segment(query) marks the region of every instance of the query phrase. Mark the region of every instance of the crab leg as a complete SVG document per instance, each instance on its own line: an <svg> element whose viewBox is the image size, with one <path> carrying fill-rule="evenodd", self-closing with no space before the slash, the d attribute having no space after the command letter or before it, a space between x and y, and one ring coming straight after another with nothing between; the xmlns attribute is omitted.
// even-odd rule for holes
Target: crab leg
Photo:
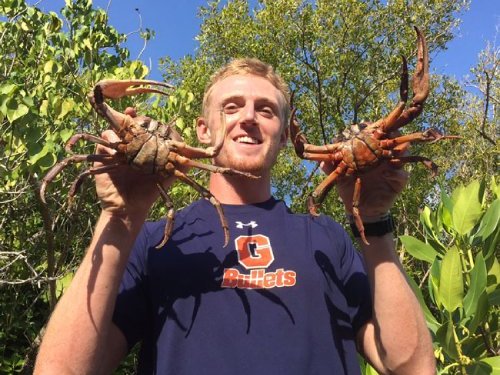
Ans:
<svg viewBox="0 0 500 375"><path fill-rule="evenodd" d="M310 214L314 216L318 216L317 207L321 205L326 196L333 186L338 178L340 176L349 168L344 162L340 162L335 170L329 174L325 180L323 180L309 197L307 203Z"/></svg>
<svg viewBox="0 0 500 375"><path fill-rule="evenodd" d="M166 205L168 209L166 217L166 224L164 230L164 235L162 240L156 247L157 250L164 246L170 237L173 229L173 227L175 212L173 202L167 192L161 184L157 183L157 187L160 193L160 195Z"/></svg>
<svg viewBox="0 0 500 375"><path fill-rule="evenodd" d="M110 142L94 135L86 133L80 133L72 136L66 144L65 147L66 152L73 154L72 148L79 140L84 139L91 142L105 146L109 148L116 149L119 144L122 144L122 142Z"/></svg>
<svg viewBox="0 0 500 375"><path fill-rule="evenodd" d="M68 201L71 206L73 198L86 177L93 175L104 173L116 168L123 163L118 162L113 164L90 168L82 172L75 180L72 184L68 193Z"/></svg>
<svg viewBox="0 0 500 375"><path fill-rule="evenodd" d="M216 209L224 232L224 247L226 247L229 241L229 227L220 203L208 190L198 183L179 170L175 170L174 175L182 181L189 185L193 188L206 199L208 199L211 203Z"/></svg>
<svg viewBox="0 0 500 375"><path fill-rule="evenodd" d="M385 139L380 142L381 147L386 148L393 148L398 145L411 142L435 142L442 139L451 139L462 138L458 136L446 136L441 134L437 131L433 129L429 129L423 132L419 132L398 137L390 139Z"/></svg>
<svg viewBox="0 0 500 375"><path fill-rule="evenodd" d="M230 175L237 175L255 179L261 178L250 173L238 171L231 168L217 166L196 161L174 153L171 153L171 157L177 162L182 165L188 167L193 167L215 173L218 173Z"/></svg>
<svg viewBox="0 0 500 375"><path fill-rule="evenodd" d="M335 153L328 154L320 153L322 154L308 153L304 153L303 156L304 159L316 161L320 162L325 161L325 162L329 161L332 162L339 161L343 159L343 156L341 152L333 152Z"/></svg>
<svg viewBox="0 0 500 375"><path fill-rule="evenodd" d="M360 215L359 208L359 204L361 193L361 179L358 177L355 182L352 203L352 210L354 222L362 240L367 246L369 243L366 238L364 231L364 226Z"/></svg>
<svg viewBox="0 0 500 375"><path fill-rule="evenodd" d="M46 204L45 195L45 191L48 184L53 181L56 176L67 166L70 164L77 163L85 161L90 162L101 162L114 161L118 158L114 155L98 155L92 154L90 155L73 155L64 159L60 162L53 166L51 170L45 175L42 181L39 192L40 197L42 202Z"/></svg>
<svg viewBox="0 0 500 375"><path fill-rule="evenodd" d="M389 160L390 164L391 164L398 167L405 163L415 163L419 162L423 163L425 167L429 169L431 171L432 177L435 177L437 173L438 167L433 161L428 158L421 156L411 155L413 156L403 156Z"/></svg>
<svg viewBox="0 0 500 375"><path fill-rule="evenodd" d="M171 148L177 151L185 157L188 158L210 158L216 156L219 152L223 145L226 132L226 125L224 113L221 110L221 123L224 125L217 132L216 137L215 135L214 145L206 148L190 146L184 142L180 141L172 140L168 141Z"/></svg>

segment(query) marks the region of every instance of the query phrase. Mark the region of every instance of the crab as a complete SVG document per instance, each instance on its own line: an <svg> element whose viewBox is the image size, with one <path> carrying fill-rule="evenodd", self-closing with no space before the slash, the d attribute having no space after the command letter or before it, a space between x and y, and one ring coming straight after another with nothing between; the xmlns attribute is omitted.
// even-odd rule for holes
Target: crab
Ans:
<svg viewBox="0 0 500 375"><path fill-rule="evenodd" d="M405 151L410 143L417 142L434 142L445 139L460 138L455 136L446 136L431 128L424 131L400 136L398 130L412 121L422 112L425 101L429 93L429 58L425 39L423 33L415 26L417 37L417 63L413 78L413 100L407 109L406 105L408 98L408 74L407 61L403 56L400 90L400 100L395 109L384 118L374 122L364 122L352 125L336 138L332 144L321 145L314 145L309 143L300 128L296 116L296 108L291 109L290 128L291 139L297 155L304 159L321 162L329 162L333 164L333 171L320 183L309 197L307 203L308 209L311 214L317 216L317 209L338 179L343 176L355 176L355 181L352 205L352 211L354 222L364 243L369 244L366 238L359 208L360 193L362 188L360 175L378 166L384 161L395 167L400 167L405 163L421 162L435 175L437 171L437 165L428 158L416 155L407 155Z"/></svg>
<svg viewBox="0 0 500 375"><path fill-rule="evenodd" d="M67 152L72 154L72 147L82 139L116 150L113 155L105 154L72 155L57 163L43 178L40 189L41 200L45 203L45 191L48 184L68 165L81 162L99 162L103 165L90 167L81 173L73 183L69 191L69 198L73 198L84 179L89 176L108 172L125 163L147 174L155 174L161 177L173 176L190 186L213 204L217 211L224 233L224 247L229 242L229 229L220 203L209 191L186 174L187 169L196 168L216 173L244 176L250 178L259 178L251 174L228 168L203 163L192 159L212 158L218 154L223 145L226 131L224 114L221 110L221 121L223 125L216 135L212 146L205 148L194 147L185 143L180 135L174 128L175 120L165 124L146 116L132 116L117 111L104 102L106 98L117 99L125 96L148 93L168 95L163 89L172 89L171 85L150 80L113 80L109 79L98 82L88 96L89 102L96 112L108 122L111 128L121 140L117 142L110 142L100 137L86 133L74 134L65 146ZM175 212L173 203L166 190L162 185L159 178L157 184L160 195L168 208L164 236L157 248L162 247L168 240L172 232Z"/></svg>

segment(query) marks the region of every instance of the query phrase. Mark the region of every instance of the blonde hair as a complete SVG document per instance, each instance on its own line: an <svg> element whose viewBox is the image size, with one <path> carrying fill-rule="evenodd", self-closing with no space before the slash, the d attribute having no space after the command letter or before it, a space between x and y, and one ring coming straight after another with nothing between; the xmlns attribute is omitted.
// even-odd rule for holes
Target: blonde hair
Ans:
<svg viewBox="0 0 500 375"><path fill-rule="evenodd" d="M276 87L283 97L283 104L281 110L283 126L287 126L290 113L290 95L288 86L284 80L275 72L272 66L256 58L241 58L237 59L234 59L214 73L211 77L209 82L205 89L202 106L202 112L205 117L209 105L213 87L216 83L228 77L235 75L254 75L268 80L272 85Z"/></svg>

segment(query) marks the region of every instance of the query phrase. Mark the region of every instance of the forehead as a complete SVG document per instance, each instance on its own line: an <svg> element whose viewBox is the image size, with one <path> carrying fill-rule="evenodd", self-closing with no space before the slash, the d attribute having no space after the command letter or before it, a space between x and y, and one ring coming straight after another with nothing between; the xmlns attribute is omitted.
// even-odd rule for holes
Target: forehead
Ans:
<svg viewBox="0 0 500 375"><path fill-rule="evenodd" d="M278 104L284 100L280 91L270 82L265 78L253 75L232 75L221 80L214 84L211 91L211 104L217 105L230 98L235 97L242 97L254 100L260 100L264 99Z"/></svg>

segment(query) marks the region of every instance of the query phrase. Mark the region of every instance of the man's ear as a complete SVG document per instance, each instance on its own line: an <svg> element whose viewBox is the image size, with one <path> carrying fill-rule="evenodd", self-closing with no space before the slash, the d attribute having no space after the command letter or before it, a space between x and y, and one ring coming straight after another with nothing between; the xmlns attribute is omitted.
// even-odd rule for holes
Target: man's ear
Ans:
<svg viewBox="0 0 500 375"><path fill-rule="evenodd" d="M197 136L200 143L205 144L211 144L211 140L212 140L210 128L208 127L208 123L206 119L203 117L199 117L196 122L197 126L196 128L197 132Z"/></svg>

